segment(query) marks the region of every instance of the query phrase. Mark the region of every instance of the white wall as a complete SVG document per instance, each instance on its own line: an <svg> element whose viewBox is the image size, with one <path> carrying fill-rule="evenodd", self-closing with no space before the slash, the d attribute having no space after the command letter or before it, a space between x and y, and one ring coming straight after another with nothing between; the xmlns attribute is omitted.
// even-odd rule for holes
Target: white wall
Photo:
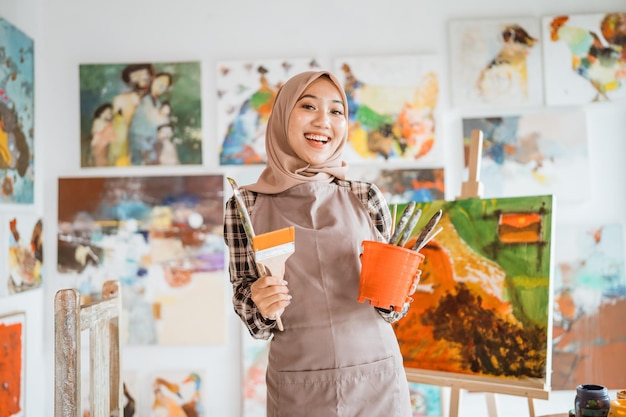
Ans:
<svg viewBox="0 0 626 417"><path fill-rule="evenodd" d="M55 278L57 200L57 180L59 176L102 175L111 171L80 170L79 143L79 63L201 61L203 67L202 92L203 100L204 168L180 167L180 173L201 173L226 172L218 167L215 113L215 69L217 60L316 56L323 64L331 64L333 56L439 53L447 63L447 20L455 18L477 18L523 16L539 17L559 13L590 13L623 9L623 0L528 0L521 2L486 0L395 1L358 0L301 2L290 0L242 1L150 0L54 0L0 0L0 14L36 38L36 153L38 160L39 203L44 208L45 246L48 261L45 265L46 292L36 291L0 303L0 313L27 304L45 323L45 335L29 335L29 347L43 339L46 359L42 367L39 352L29 352L29 375L37 368L37 377L28 377L27 416L52 416L53 400L52 324L52 300L59 283ZM624 192L626 145L626 108L621 104L587 106L593 191L586 204L558 208L558 220L573 222L593 219L626 224L626 196ZM155 363L174 369L191 365L205 367L208 376L204 394L208 401L207 416L239 416L239 324L230 308L228 342L223 346L165 349L154 350L154 356L130 349L124 352L124 363L138 369L147 369ZM458 114L451 108L444 84L442 132L447 145L447 186L450 199L459 194L461 179L461 151L455 145L460 133ZM538 411L565 411L573 406L573 393L565 393L548 402L538 401ZM515 399L500 405L506 416L525 415L524 409ZM138 174L152 174L155 170L129 170ZM479 415L462 408L461 416ZM599 207L591 201L607 201Z"/></svg>

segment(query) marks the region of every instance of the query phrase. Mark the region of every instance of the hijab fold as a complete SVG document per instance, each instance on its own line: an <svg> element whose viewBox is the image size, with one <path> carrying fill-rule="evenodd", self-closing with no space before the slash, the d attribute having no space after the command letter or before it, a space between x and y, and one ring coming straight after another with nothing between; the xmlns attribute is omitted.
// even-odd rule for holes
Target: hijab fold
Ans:
<svg viewBox="0 0 626 417"><path fill-rule="evenodd" d="M342 158L342 149L347 141L348 129L334 153L323 164L313 166L304 161L294 152L289 143L288 136L288 123L291 112L306 88L314 81L323 76L327 76L337 87L341 95L344 106L346 121L348 120L348 103L343 87L337 78L331 73L327 71L308 71L296 75L289 79L280 89L275 99L271 113L268 120L265 144L267 156L267 164L256 183L241 187L245 189L265 194L277 194L302 183L313 182L331 182L334 178L345 179L347 165Z"/></svg>

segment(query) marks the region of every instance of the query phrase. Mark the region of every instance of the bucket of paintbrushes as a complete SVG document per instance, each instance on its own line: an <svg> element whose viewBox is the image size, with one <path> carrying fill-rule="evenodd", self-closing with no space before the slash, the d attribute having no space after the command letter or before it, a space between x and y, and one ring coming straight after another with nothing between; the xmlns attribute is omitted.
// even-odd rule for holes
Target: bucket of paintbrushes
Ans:
<svg viewBox="0 0 626 417"><path fill-rule="evenodd" d="M417 251L391 244L367 240L362 242L363 250L361 257L362 267L360 277L360 283L358 295L358 301L363 303L366 299L373 306L389 310L401 311L404 304L413 301L409 294L416 277L421 273L418 266L424 261L424 256Z"/></svg>

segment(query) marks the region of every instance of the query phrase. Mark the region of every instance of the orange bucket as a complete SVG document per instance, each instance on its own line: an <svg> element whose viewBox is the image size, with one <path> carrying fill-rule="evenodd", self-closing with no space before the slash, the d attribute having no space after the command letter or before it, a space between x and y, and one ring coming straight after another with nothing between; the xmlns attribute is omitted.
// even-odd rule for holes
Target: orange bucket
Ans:
<svg viewBox="0 0 626 417"><path fill-rule="evenodd" d="M415 278L420 272L418 267L424 259L424 255L410 249L386 243L371 241L362 241L363 251L361 257L362 269L361 269L358 301L363 303L366 299L373 306L389 310L401 311L405 302L412 302L412 298L408 296Z"/></svg>

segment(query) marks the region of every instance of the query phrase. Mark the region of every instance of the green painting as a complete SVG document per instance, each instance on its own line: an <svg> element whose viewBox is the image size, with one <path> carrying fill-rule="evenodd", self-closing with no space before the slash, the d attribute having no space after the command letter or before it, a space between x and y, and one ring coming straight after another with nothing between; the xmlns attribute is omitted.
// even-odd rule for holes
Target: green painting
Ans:
<svg viewBox="0 0 626 417"><path fill-rule="evenodd" d="M443 214L439 224L444 229L420 251L425 257L420 282L407 316L393 324L407 369L435 371L462 377L496 378L498 383L509 380L518 381L540 388L549 384L551 317L551 277L553 196L532 197L438 201L416 204L423 214L415 230L420 231L424 224L437 210L442 209Z"/></svg>
<svg viewBox="0 0 626 417"><path fill-rule="evenodd" d="M80 66L81 157L81 167L100 167L198 165L202 164L201 109L201 71L199 62L171 63L96 64Z"/></svg>

